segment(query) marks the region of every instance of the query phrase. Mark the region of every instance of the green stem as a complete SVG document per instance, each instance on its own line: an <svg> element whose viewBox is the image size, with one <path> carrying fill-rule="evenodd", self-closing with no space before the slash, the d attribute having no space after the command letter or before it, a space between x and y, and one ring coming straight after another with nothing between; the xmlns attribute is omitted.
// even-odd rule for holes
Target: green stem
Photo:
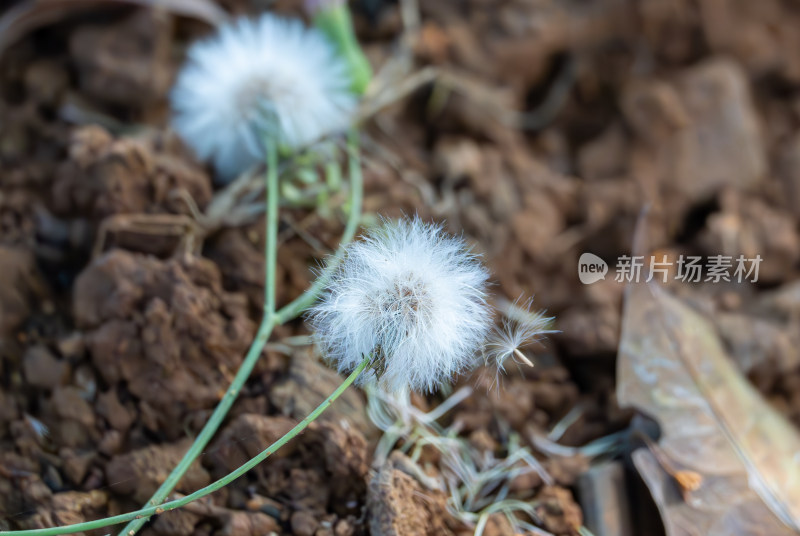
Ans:
<svg viewBox="0 0 800 536"><path fill-rule="evenodd" d="M230 386L205 425L181 460L149 500L149 505L157 505L163 502L176 486L194 461L201 453L211 439L230 409L260 356L261 352L275 325L275 308L277 252L278 204L278 167L277 146L268 140L265 144L267 153L265 236L266 245L264 314L254 341L251 345L245 358ZM148 517L142 517L130 522L117 536L133 536L147 521Z"/></svg>
<svg viewBox="0 0 800 536"><path fill-rule="evenodd" d="M313 23L318 28L333 42L346 62L350 71L351 79L351 89L358 95L364 94L372 77L372 69L355 35L349 9L346 4L330 3L313 16Z"/></svg>
<svg viewBox="0 0 800 536"><path fill-rule="evenodd" d="M261 353L275 326L282 324L298 316L314 302L324 286L341 256L342 248L352 240L360 220L363 191L363 181L360 164L357 132L353 130L348 139L350 185L349 214L339 249L325 271L316 282L299 297L275 313L275 281L277 250L278 204L278 182L277 149L273 144L267 143L267 186L265 288L265 302L263 318L256 335L234 379L207 422L179 463L147 503L154 506L163 502L176 486L194 461L203 451L218 429L237 397L260 357ZM118 536L132 536L146 523L149 516L133 519Z"/></svg>
<svg viewBox="0 0 800 536"><path fill-rule="evenodd" d="M265 219L266 227L265 254L266 260L265 264L264 315L271 318L276 310L276 291L277 251L278 247L277 242L279 215L279 209L278 205L279 195L278 157L276 144L268 140L265 142L266 148L267 162L266 199L266 210Z"/></svg>
<svg viewBox="0 0 800 536"><path fill-rule="evenodd" d="M370 364L371 356L367 355L359 365L332 394L304 419L286 434L260 453L232 472L215 482L180 499L168 502L158 506L152 506L136 511L93 521L52 528L16 531L6 531L0 532L0 536L8 535L23 536L54 536L92 530L136 519L148 517L178 508L208 495L232 482L252 469L300 433L332 404L359 376Z"/></svg>

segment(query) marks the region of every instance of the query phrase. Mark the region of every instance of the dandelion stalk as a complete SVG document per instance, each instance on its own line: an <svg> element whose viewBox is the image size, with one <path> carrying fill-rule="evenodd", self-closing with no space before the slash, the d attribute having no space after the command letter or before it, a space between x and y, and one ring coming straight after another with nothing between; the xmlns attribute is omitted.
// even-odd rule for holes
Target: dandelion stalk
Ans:
<svg viewBox="0 0 800 536"><path fill-rule="evenodd" d="M276 309L276 294L277 248L277 237L279 217L279 187L278 160L277 147L274 141L267 139L265 141L267 172L266 200L265 271L265 277L264 316L269 324Z"/></svg>
<svg viewBox="0 0 800 536"><path fill-rule="evenodd" d="M372 77L372 69L363 51L356 38L349 9L346 2L339 0L306 0L306 6L313 19L314 25L327 35L335 45L348 64L350 76L352 80L351 88L355 93L360 95L364 94Z"/></svg>
<svg viewBox="0 0 800 536"><path fill-rule="evenodd" d="M314 302L325 282L318 281L303 294L280 310L275 312L278 210L278 180L277 149L274 143L266 142L267 162L267 184L265 291L264 314L256 335L233 381L202 430L179 463L157 490L148 502L152 506L162 503L177 485L192 463L202 452L221 424L251 373L274 327L295 318ZM340 249L334 257L331 265L319 279L324 280L336 265L341 255L341 248L350 242L354 236L361 214L363 182L361 173L357 132L352 130L348 139L348 155L350 178L349 216L341 241ZM120 532L118 536L133 536L147 521L149 515L135 519Z"/></svg>
<svg viewBox="0 0 800 536"><path fill-rule="evenodd" d="M93 521L52 528L16 531L0 531L0 536L10 535L19 536L55 536L92 530L132 520L145 519L153 515L176 509L208 495L229 484L255 467L301 432L330 406L360 375L368 366L372 360L372 355L367 355L359 365L332 394L304 419L286 434L260 453L232 472L215 482L180 499L168 502L158 506L152 506L136 511Z"/></svg>

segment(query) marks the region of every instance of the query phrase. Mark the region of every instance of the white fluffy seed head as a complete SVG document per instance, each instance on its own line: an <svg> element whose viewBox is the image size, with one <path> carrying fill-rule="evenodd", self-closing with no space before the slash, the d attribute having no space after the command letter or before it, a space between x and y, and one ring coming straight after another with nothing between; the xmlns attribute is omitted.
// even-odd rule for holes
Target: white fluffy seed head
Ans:
<svg viewBox="0 0 800 536"><path fill-rule="evenodd" d="M265 136L282 146L299 148L348 126L356 104L356 97L350 92L351 80L347 66L334 47L319 30L307 28L298 20L285 19L267 14L255 19L244 18L220 27L217 35L190 46L187 62L180 72L171 94L174 128L202 159L212 160L222 182L229 181L244 170L263 159Z"/></svg>
<svg viewBox="0 0 800 536"><path fill-rule="evenodd" d="M445 234L440 226L427 224L416 219L384 222L382 226L346 248L344 258L332 276L320 302L310 310L308 317L324 355L341 372L352 371L368 354L376 355L375 366L361 376L366 381L378 379L381 386L390 391L400 391L406 387L416 391L432 391L459 372L474 365L476 356L491 328L491 314L484 297L488 273L462 240Z"/></svg>
<svg viewBox="0 0 800 536"><path fill-rule="evenodd" d="M517 363L532 366L532 363L522 351L524 347L538 341L545 335L557 332L551 328L554 317L547 317L544 311L531 312L532 298L523 304L511 303L504 307L504 314L502 326L496 327L487 344L485 349L487 365L492 363L499 373L505 371L505 362L510 359Z"/></svg>

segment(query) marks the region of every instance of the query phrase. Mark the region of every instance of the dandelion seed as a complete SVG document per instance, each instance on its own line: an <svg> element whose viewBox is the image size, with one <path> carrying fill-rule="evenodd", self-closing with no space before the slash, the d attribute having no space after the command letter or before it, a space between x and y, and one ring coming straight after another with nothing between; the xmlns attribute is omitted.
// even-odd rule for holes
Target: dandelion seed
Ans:
<svg viewBox="0 0 800 536"><path fill-rule="evenodd" d="M549 329L554 317L546 317L544 312L531 312L532 300L528 300L521 306L510 304L506 309L503 322L501 327L496 328L486 347L486 363L493 362L499 372L505 371L504 363L510 358L517 362L533 367L533 363L520 349L540 340L543 335L556 332L557 331Z"/></svg>
<svg viewBox="0 0 800 536"><path fill-rule="evenodd" d="M280 18L267 14L255 19L241 19L221 27L217 35L194 44L188 51L188 61L179 74L171 95L174 128L202 159L211 159L222 180L228 181L263 158L265 137L274 139L277 144L294 149L302 147L327 135L343 130L349 125L357 100L350 90L351 80L347 65L330 42L319 30L306 28L300 21Z"/></svg>
<svg viewBox="0 0 800 536"><path fill-rule="evenodd" d="M446 235L440 226L426 224L416 219L394 222L384 222L383 226L347 248L342 262L332 277L320 302L309 311L309 318L324 355L341 372L353 370L366 355L374 354L379 364L362 378L377 380L388 390L397 391L407 388L418 391L431 391L457 373L475 364L476 351L482 346L491 324L490 310L485 300L485 290L488 273L461 239Z"/></svg>
<svg viewBox="0 0 800 536"><path fill-rule="evenodd" d="M43 439L49 438L50 434L48 427L43 423L39 420L25 412L24 417L26 422L31 428L38 438Z"/></svg>

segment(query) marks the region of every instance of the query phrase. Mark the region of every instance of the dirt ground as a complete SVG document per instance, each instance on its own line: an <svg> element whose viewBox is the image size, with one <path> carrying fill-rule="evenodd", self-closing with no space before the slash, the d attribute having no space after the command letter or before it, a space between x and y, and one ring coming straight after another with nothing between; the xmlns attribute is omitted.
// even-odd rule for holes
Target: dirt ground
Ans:
<svg viewBox="0 0 800 536"><path fill-rule="evenodd" d="M358 34L375 69L406 55L405 76L431 65L441 74L369 118L364 129L365 212L395 217L408 213L442 221L475 244L493 273L495 294L511 300L535 295L535 306L555 315L559 332L536 350L537 366L523 373L513 368L495 390L481 371L458 381L476 391L445 418L480 448L501 454L512 432L531 445L569 415L573 417L558 443L576 447L631 427L632 411L618 409L614 394L623 287L612 278L617 257L631 253L634 228L643 206L649 205L647 239L652 254L762 256L758 283L701 284L678 289L713 319L741 369L781 412L800 425L800 287L798 282L800 177L800 6L788 0L595 0L441 0L419 3L419 20L404 26L401 2L362 0L353 3ZM209 30L206 24L172 12L99 1L87 8L64 11L17 34L0 55L0 530L79 522L135 509L150 497L202 426L232 378L256 330L263 294L263 218L239 226L199 224L191 208L207 209L220 190L169 129L167 94L188 42ZM143 535L248 535L471 534L446 511L444 495L423 490L400 466L371 468L377 431L365 416L364 396L354 390L299 439L208 502L157 517ZM307 355L270 345L219 434L177 489L186 493L226 473L278 437L336 386L338 378ZM555 535L574 535L594 508L614 508L579 492L600 478L581 455L557 456L538 450L539 458L556 481L552 486L532 477L514 487L518 498L535 500L541 528ZM337 215L296 209L282 211L278 303L286 303L308 287L315 263L335 246L343 225ZM656 512L625 459L636 443L631 433L611 463L626 471L635 535L662 534ZM577 265L581 252L593 252L613 265L605 282L580 284ZM268 5L282 13L301 14L299 1L220 0L231 13L258 13ZM308 332L301 320L275 330L272 341ZM503 518L494 518L484 533L499 536L512 533ZM434 396L416 403L432 408L441 399Z"/></svg>

